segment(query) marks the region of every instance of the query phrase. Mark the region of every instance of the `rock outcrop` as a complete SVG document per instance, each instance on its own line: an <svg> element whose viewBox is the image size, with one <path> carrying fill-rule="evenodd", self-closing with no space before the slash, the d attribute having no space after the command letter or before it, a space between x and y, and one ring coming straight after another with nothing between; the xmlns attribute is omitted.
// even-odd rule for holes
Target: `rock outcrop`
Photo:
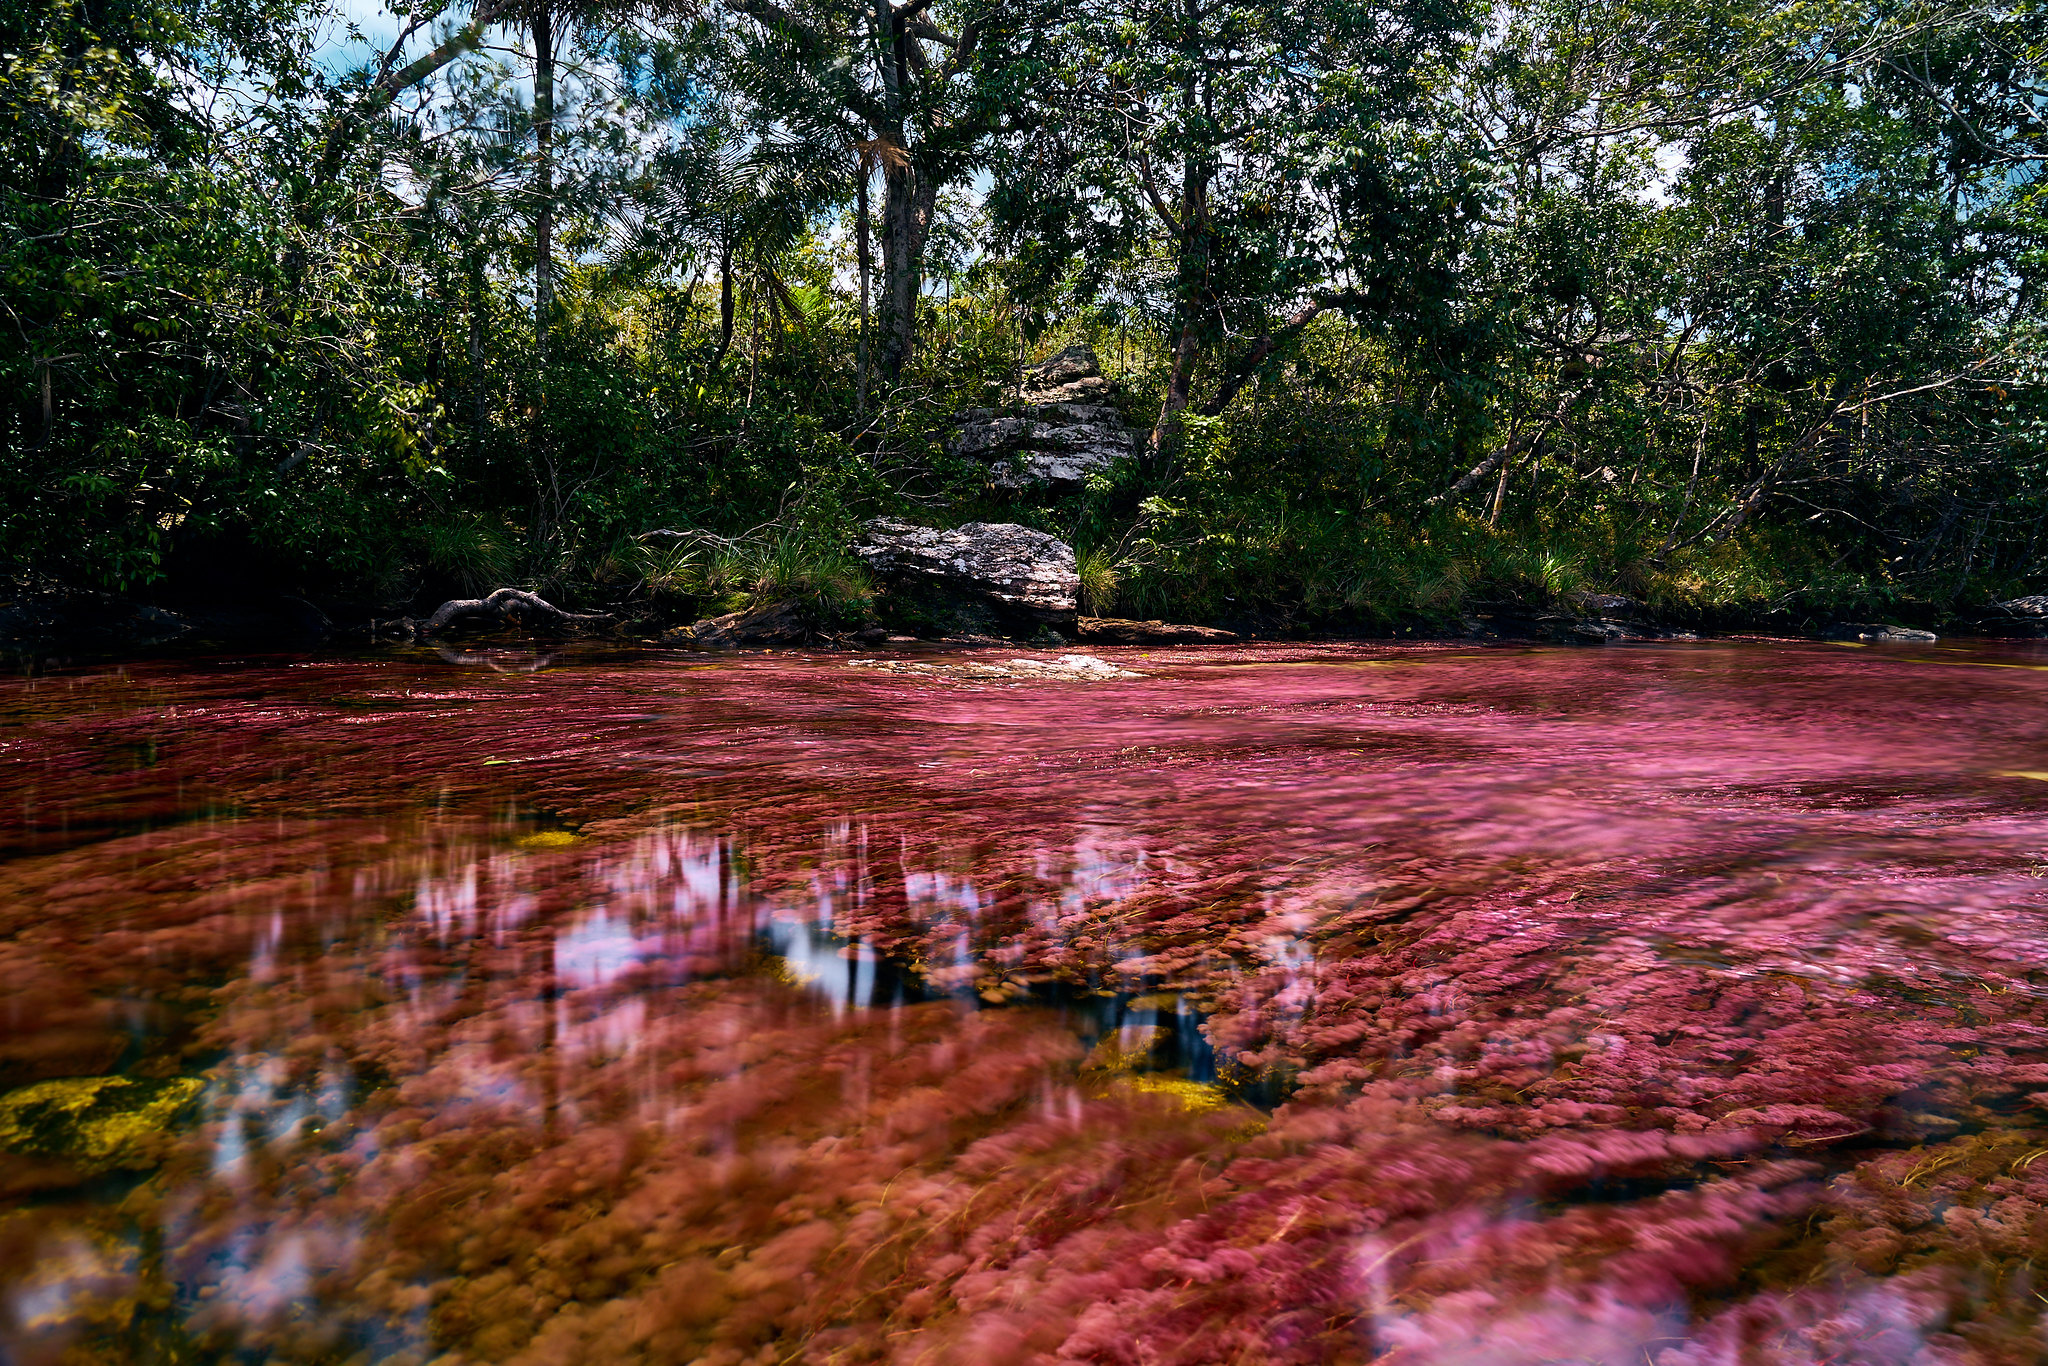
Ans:
<svg viewBox="0 0 2048 1366"><path fill-rule="evenodd" d="M1143 434L1127 425L1113 402L1114 383L1101 375L1096 356L1088 346L1076 344L1023 373L1017 413L994 409L969 409L960 414L960 426L946 447L951 454L988 464L992 482L999 488L1018 489L1035 486L1074 487L1090 474L1138 451Z"/></svg>
<svg viewBox="0 0 2048 1366"><path fill-rule="evenodd" d="M924 609L927 615L958 616L960 607L983 614L996 626L1014 628L1071 626L1076 618L1079 580L1073 548L1054 537L1016 524L971 523L944 531L887 519L870 522L853 550L894 595Z"/></svg>

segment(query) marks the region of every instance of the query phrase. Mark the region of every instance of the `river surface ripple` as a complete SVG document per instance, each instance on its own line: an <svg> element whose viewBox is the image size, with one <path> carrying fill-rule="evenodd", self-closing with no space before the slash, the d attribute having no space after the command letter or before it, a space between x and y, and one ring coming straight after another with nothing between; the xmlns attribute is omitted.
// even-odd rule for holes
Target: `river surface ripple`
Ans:
<svg viewBox="0 0 2048 1366"><path fill-rule="evenodd" d="M1848 647L1754 642L1553 650L1354 646L1102 651L1135 679L1008 678L959 666L1009 656L900 653L887 668L835 656L505 652L203 659L72 670L0 683L0 1361L12 1363L1270 1363L2038 1363L2048 1346L2048 652L2025 646Z"/></svg>

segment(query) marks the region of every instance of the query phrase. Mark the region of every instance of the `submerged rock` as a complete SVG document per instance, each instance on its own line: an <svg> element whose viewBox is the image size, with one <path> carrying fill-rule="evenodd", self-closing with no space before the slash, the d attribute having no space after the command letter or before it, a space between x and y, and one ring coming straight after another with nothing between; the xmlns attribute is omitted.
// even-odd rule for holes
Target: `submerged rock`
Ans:
<svg viewBox="0 0 2048 1366"><path fill-rule="evenodd" d="M1235 633L1217 628L1194 625L1168 623L1157 620L1138 620L1092 617L1080 617L1077 623L1077 633L1081 640L1094 643L1138 645L1188 643L1224 644L1236 642L1239 638Z"/></svg>
<svg viewBox="0 0 2048 1366"><path fill-rule="evenodd" d="M946 447L952 455L987 463L992 481L999 488L1020 489L1036 485L1071 486L1137 451L1143 434L1129 426L1113 403L1115 384L1101 375L1097 359L1089 347L1076 344L1025 372L1019 390L1020 410L1013 414L994 409L970 409L960 414L960 426Z"/></svg>
<svg viewBox="0 0 2048 1366"><path fill-rule="evenodd" d="M58 1079L35 1083L0 1096L0 1150L24 1157L58 1160L89 1175L120 1169L148 1169L160 1161L163 1136L199 1096L205 1083L195 1078L149 1079L112 1076Z"/></svg>
<svg viewBox="0 0 2048 1366"><path fill-rule="evenodd" d="M1936 633L1907 627L1868 623L1842 623L1829 628L1824 637L1829 640L1875 642L1932 643L1939 639Z"/></svg>
<svg viewBox="0 0 2048 1366"><path fill-rule="evenodd" d="M848 661L848 666L904 675L973 680L1004 679L1039 679L1076 682L1093 682L1144 677L1141 673L1124 669L1094 656L1069 654L1050 659L1016 658L1005 661L970 660L959 662L861 658Z"/></svg>
<svg viewBox="0 0 2048 1366"><path fill-rule="evenodd" d="M1079 580L1073 548L1054 537L1016 524L971 523L946 531L887 519L870 522L853 550L895 594L909 599L930 613L955 612L962 603L981 610L999 625L1035 627L1069 625L1075 621Z"/></svg>

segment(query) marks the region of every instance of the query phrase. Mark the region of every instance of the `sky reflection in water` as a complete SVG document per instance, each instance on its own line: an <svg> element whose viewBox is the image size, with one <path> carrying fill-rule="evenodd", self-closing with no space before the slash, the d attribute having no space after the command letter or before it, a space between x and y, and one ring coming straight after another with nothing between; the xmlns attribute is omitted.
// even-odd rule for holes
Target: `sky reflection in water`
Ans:
<svg viewBox="0 0 2048 1366"><path fill-rule="evenodd" d="M566 657L533 674L434 657L158 664L10 682L0 704L0 1357L8 1361L773 1362L2037 1362L2047 1241L2048 657L2023 651L1728 644L1575 652L1350 647L1111 653L1146 679L1089 685L900 677L830 658Z"/></svg>

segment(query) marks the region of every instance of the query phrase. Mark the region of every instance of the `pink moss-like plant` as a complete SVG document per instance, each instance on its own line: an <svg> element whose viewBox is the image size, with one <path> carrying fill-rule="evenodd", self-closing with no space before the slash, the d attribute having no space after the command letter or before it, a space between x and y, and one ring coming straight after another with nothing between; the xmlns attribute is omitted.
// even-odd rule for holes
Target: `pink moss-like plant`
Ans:
<svg viewBox="0 0 2048 1366"><path fill-rule="evenodd" d="M683 670L662 659L501 676L391 660L151 670L15 684L0 898L0 1089L103 1072L207 1078L202 1114L135 1185L82 1186L58 1164L0 1155L0 1258L0 1332L22 1362L126 1361L169 1350L309 1362L824 1362L1999 1363L2040 1359L2048 1240L2047 784L2039 673L1803 647L1725 647L1526 655L1324 648L1116 656L1147 679L1098 685L920 680L786 657Z"/></svg>

